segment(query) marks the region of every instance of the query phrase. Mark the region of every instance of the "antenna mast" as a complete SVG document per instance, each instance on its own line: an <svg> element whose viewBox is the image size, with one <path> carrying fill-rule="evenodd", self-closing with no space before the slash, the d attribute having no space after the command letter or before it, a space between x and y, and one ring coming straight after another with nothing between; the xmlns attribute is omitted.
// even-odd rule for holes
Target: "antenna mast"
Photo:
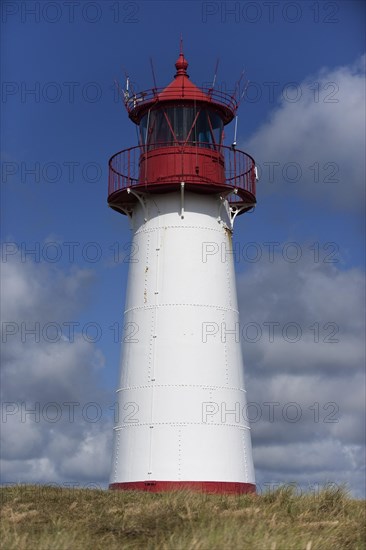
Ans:
<svg viewBox="0 0 366 550"><path fill-rule="evenodd" d="M156 81L154 67L152 58L150 56L150 62L153 79L154 87L154 93L157 89L157 86Z"/></svg>
<svg viewBox="0 0 366 550"><path fill-rule="evenodd" d="M235 148L237 143L237 131L238 119L238 115L236 115L235 118L234 136L234 141L233 139L232 147Z"/></svg>
<svg viewBox="0 0 366 550"><path fill-rule="evenodd" d="M215 69L214 76L211 89L213 90L215 86L217 74L219 62L219 58L217 58Z"/></svg>

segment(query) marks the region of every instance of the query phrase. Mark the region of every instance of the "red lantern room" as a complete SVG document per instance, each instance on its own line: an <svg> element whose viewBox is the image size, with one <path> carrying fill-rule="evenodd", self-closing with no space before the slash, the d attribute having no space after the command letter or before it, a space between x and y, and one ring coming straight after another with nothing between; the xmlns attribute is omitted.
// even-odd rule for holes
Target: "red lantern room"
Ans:
<svg viewBox="0 0 366 550"><path fill-rule="evenodd" d="M182 51L175 65L176 73L172 82L164 90L156 88L132 95L128 90L124 94L124 101L130 118L139 128L139 145L119 152L109 160L109 178L108 205L125 215L131 213L140 193L166 193L182 189L198 193L217 194L227 199L233 211L239 214L250 210L256 203L255 195L256 171L254 159L243 151L223 145L224 126L232 121L238 108L238 103L234 97L216 90L199 88L191 82L187 73L188 63Z"/></svg>

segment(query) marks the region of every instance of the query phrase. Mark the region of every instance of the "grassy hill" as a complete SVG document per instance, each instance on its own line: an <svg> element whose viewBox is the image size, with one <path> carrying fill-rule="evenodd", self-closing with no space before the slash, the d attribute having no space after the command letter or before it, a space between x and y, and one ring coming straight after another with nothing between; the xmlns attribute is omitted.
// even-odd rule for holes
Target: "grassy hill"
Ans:
<svg viewBox="0 0 366 550"><path fill-rule="evenodd" d="M75 489L63 489L41 486L15 486L1 489L1 532L0 545L3 550L96 549L141 549L191 550L257 549L274 550L365 549L365 501L350 500L343 489L328 489L317 494L296 496L291 488L283 488L262 496L248 495L235 496L205 495L188 492L157 494L138 492L115 492Z"/></svg>

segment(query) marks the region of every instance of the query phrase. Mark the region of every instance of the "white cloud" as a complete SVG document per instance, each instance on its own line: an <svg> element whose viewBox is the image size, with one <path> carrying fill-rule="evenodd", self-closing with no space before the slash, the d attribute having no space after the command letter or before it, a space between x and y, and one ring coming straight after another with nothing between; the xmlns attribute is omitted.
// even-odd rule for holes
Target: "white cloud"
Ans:
<svg viewBox="0 0 366 550"><path fill-rule="evenodd" d="M94 429L89 430L88 434L79 444L73 454L64 458L61 468L62 474L67 478L78 476L77 479L101 480L105 481L109 478L111 463L111 450L110 446L112 429L111 423L105 423L102 425L94 425Z"/></svg>
<svg viewBox="0 0 366 550"><path fill-rule="evenodd" d="M365 326L362 306L364 298L364 275L359 269L340 269L331 264L316 263L309 257L304 257L298 262L287 262L278 254L273 263L263 260L238 277L238 291L242 315L242 326L256 322L260 327L262 336L257 344L250 342L254 337L248 329L247 337L244 329L245 354L249 363L256 362L256 373L268 370L279 372L286 371L299 374L306 372L327 373L362 369L364 352L363 341ZM274 342L270 341L268 323L277 323L273 326Z"/></svg>
<svg viewBox="0 0 366 550"><path fill-rule="evenodd" d="M105 483L108 477L110 465L112 430L112 422L105 410L106 393L100 378L104 365L104 357L95 344L88 341L80 332L80 325L75 327L73 339L65 337L63 323L77 320L92 288L93 274L90 270L75 269L66 272L55 266L12 259L2 265L2 289L3 335L1 380L2 378L2 418L1 443L2 453L1 470L3 482L48 482L89 481ZM61 336L51 329L45 333L42 329L51 322L63 327ZM35 335L25 331L36 327L36 322L40 325Z"/></svg>
<svg viewBox="0 0 366 550"><path fill-rule="evenodd" d="M238 292L242 327L252 323L260 327L261 337L254 343L255 330L242 334L248 399L261 407L262 417L252 423L256 475L260 483L295 481L304 485L332 481L338 483L347 482L355 494L361 495L365 484L364 456L365 436L365 372L364 273L357 269L346 269L343 262L336 263L315 262L315 258L305 253L298 262L285 261L283 256L276 254L272 263L263 258L238 277ZM365 171L365 55L352 65L323 70L300 83L301 97L296 103L282 97L269 119L240 147L254 156L262 171L257 195L276 195L286 201L290 197L301 198L301 203L310 207L322 205L326 214L332 209L355 213L364 209ZM296 423L288 416L297 412L294 407L287 409L288 403L295 403L302 415ZM274 419L269 418L269 406L263 403L274 403ZM268 323L273 323L274 339L270 341ZM272 163L273 175L271 179L268 163ZM296 341L296 327L300 329L300 337ZM318 82L319 97L314 89Z"/></svg>
<svg viewBox="0 0 366 550"><path fill-rule="evenodd" d="M258 479L262 483L272 480L305 484L347 481L355 494L360 494L360 485L365 476L364 469L365 424L364 419L365 397L364 350L364 274L358 269L346 270L333 264L315 263L313 258L304 256L299 262L286 262L279 253L272 262L264 260L253 265L237 279L241 324L256 323L262 330L262 336L256 343L242 337L248 400L259 405L262 416L257 417L255 408L249 409L249 417L255 420L252 424L255 464ZM293 342L287 341L282 328L288 323L295 323L301 329L300 338ZM330 331L328 324L339 329L333 337L338 342L328 342ZM272 341L265 323L275 323ZM297 333L288 331L291 340ZM315 322L319 328L319 332L314 331Z"/></svg>
<svg viewBox="0 0 366 550"><path fill-rule="evenodd" d="M294 193L313 202L323 201L340 209L362 209L364 205L365 183L365 56L362 56L354 65L332 69L324 69L317 75L302 82L299 87L302 93L298 101L292 102L283 97L268 121L263 125L241 147L252 154L260 166L262 173L261 180L258 186L258 193L280 193L284 197L287 192ZM275 178L271 178L269 165L264 163L280 163L273 167ZM318 82L319 96L314 90ZM298 163L296 167L292 167L287 163Z"/></svg>
<svg viewBox="0 0 366 550"><path fill-rule="evenodd" d="M70 319L73 315L88 299L94 276L92 270L75 268L66 273L53 264L47 263L35 263L30 260L23 261L8 256L8 260L2 264L2 286L3 290L1 310L3 319L16 322L40 320L46 322L53 321L58 322L66 318Z"/></svg>

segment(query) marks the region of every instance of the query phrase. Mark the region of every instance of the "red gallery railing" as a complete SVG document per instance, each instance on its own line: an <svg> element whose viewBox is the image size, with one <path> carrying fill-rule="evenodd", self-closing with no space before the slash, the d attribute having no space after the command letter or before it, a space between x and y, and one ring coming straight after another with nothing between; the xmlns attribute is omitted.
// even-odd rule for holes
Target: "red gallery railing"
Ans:
<svg viewBox="0 0 366 550"><path fill-rule="evenodd" d="M225 146L218 147L211 144L200 143L199 146L191 143L172 144L159 143L161 144L151 144L147 147L137 146L121 151L112 156L109 162L109 177L108 192L109 198L117 192L129 189L153 192L155 188L168 190L182 182L204 191L215 192L232 191L228 201L233 204L252 199L255 203L256 172L255 161L251 156L240 150ZM158 156L161 168L157 172L153 169L155 165ZM164 177L155 177L156 172L161 176L161 169L164 173ZM174 154L171 153L174 146Z"/></svg>
<svg viewBox="0 0 366 550"><path fill-rule="evenodd" d="M134 113L139 111L142 107L145 109L147 104L153 104L161 99L162 94L164 97L164 101L177 101L177 91L175 88L170 90L169 88L153 88L129 95L125 96L123 99L128 112L134 119ZM229 112L234 113L237 111L239 104L234 96L222 91L211 88L202 87L196 89L200 95L197 99L201 102L218 106ZM183 96L179 99L184 102L184 88L181 88ZM200 96L205 95L205 100Z"/></svg>

